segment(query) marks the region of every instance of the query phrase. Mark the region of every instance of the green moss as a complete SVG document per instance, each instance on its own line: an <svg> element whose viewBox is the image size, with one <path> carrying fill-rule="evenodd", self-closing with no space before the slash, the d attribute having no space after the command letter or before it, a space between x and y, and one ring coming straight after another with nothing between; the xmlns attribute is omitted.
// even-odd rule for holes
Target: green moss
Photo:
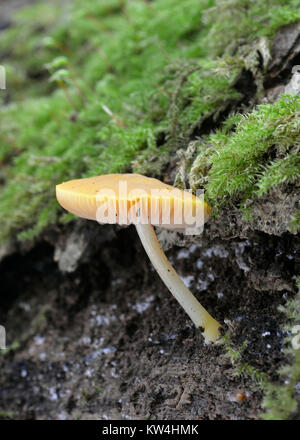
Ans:
<svg viewBox="0 0 300 440"><path fill-rule="evenodd" d="M298 294L284 307L279 308L285 315L287 319L287 323L284 328L285 331L288 335L285 340L285 345L284 352L288 363L279 370L280 383L269 383L265 388L265 397L263 403L263 407L266 411L262 414L262 418L270 420L282 420L290 418L297 409L299 402L299 397L297 400L297 387L299 387L300 379L300 291L300 278L298 278Z"/></svg>
<svg viewBox="0 0 300 440"><path fill-rule="evenodd" d="M202 33L201 20L202 11L210 2L200 4L190 1L183 6L179 0L171 0L150 5L141 2L99 1L87 6L86 2L78 1L67 11L57 14L55 4L45 11L38 7L19 14L17 18L18 26L4 33L1 41L12 58L7 61L11 69L15 66L23 72L21 76L24 80L18 88L8 86L8 98L13 100L11 104L1 108L1 156L4 184L0 196L0 210L4 213L0 237L2 241L16 234L20 240L34 237L48 225L56 222L61 211L55 200L55 185L62 181L77 177L134 170L151 174L159 174L163 165L168 161L170 148L168 142L158 148L157 138L167 130L170 123L168 113L177 71L181 69L181 58L188 58L185 50L195 44L186 39L179 48L178 41L195 28ZM36 81L28 77L28 66L26 62L34 47L35 61L41 72L49 71L45 80ZM46 96L45 87L38 98L32 92L36 83L43 83L51 94ZM42 40L35 19L39 14L49 17L41 19L44 38ZM24 38L24 50L14 46ZM171 74L169 70L170 59L174 61Z"/></svg>
<svg viewBox="0 0 300 440"><path fill-rule="evenodd" d="M12 411L0 410L0 419L13 419L14 417L14 413Z"/></svg>
<svg viewBox="0 0 300 440"><path fill-rule="evenodd" d="M208 200L215 208L234 202L244 209L248 202L256 196L265 195L268 191L281 184L292 183L299 180L300 174L299 146L300 138L300 97L292 98L284 94L278 101L273 104L261 105L250 113L235 118L235 131L228 131L228 126L214 134L207 137L205 146L200 152L193 165L191 178L203 184L207 182L205 187Z"/></svg>
<svg viewBox="0 0 300 440"><path fill-rule="evenodd" d="M234 371L233 375L241 378L244 377L250 378L256 386L259 389L263 390L268 382L268 376L251 365L243 361L243 354L246 349L248 345L248 341L245 340L241 346L237 346L232 343L229 332L227 332L219 342L224 346L225 356L229 358L233 366Z"/></svg>
<svg viewBox="0 0 300 440"><path fill-rule="evenodd" d="M131 171L160 176L176 150L186 148L206 119L217 120L229 107L236 110L243 98L235 89L235 82L243 68L258 69L257 46L251 46L254 40L263 36L271 37L280 26L296 20L295 1L276 2L256 1L247 6L245 2L227 1L221 3L210 0L157 0L153 2L134 0L98 0L91 2L76 0L63 6L57 0L44 5L40 4L19 12L15 18L16 25L0 34L0 50L5 56L2 62L7 70L8 86L6 92L0 91L0 113L0 150L1 172L0 211L2 215L0 242L16 236L20 239L32 239L47 226L71 218L64 215L55 200L55 185L65 180L98 174ZM243 169L251 174L246 176L238 170L243 168L241 154L230 168L225 152L238 143L247 128L246 122L241 120L236 137L223 130L208 140L214 146L206 157L207 164L212 164L209 179L204 179L210 199L219 202L224 197L235 195L240 180L242 199L249 195L249 182L261 180L261 186L257 185L257 192L266 190L275 171L278 182L282 181L282 174L298 165L292 157L296 149L288 151L289 157L283 164L260 159L271 146L264 141L259 154L251 156L252 166ZM250 46L234 56L227 48L239 44L241 39ZM288 128L288 109L282 104L281 122ZM221 181L220 172L227 173L225 191L219 192ZM255 141L253 132L247 144L249 158ZM271 120L268 133L270 141L275 118ZM265 112L262 108L252 116L255 124L255 115ZM223 127L231 125L232 114ZM219 150L225 163L218 161ZM195 174L194 183L202 178ZM258 179L259 173L266 177Z"/></svg>
<svg viewBox="0 0 300 440"><path fill-rule="evenodd" d="M279 27L299 20L298 0L265 0L249 2L248 0L217 0L214 7L206 11L205 19L211 26L205 41L215 56L225 53L230 53L234 51L238 45L248 41L254 41L256 38L264 36L272 38Z"/></svg>
<svg viewBox="0 0 300 440"><path fill-rule="evenodd" d="M271 420L285 420L291 418L299 406L298 388L300 381L300 278L297 278L298 292L293 299L288 302L285 306L280 306L279 309L286 317L286 324L282 330L287 335L283 342L284 347L283 350L286 364L279 369L277 373L279 378L277 383L271 382L267 374L264 373L243 361L243 354L246 350L248 344L246 340L240 347L232 343L229 332L226 333L220 342L224 346L225 354L230 360L233 366L234 374L239 377L248 377L253 381L257 388L263 392L264 396L262 404L263 410L260 416L264 419Z"/></svg>
<svg viewBox="0 0 300 440"><path fill-rule="evenodd" d="M294 214L291 223L291 230L294 232L296 232L300 230L300 211L298 208Z"/></svg>

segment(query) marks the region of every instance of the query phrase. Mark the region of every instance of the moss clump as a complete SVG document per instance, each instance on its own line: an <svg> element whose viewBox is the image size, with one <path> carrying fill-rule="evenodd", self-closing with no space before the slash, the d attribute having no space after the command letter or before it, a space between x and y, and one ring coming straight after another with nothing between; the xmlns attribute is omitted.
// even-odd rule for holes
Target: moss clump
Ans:
<svg viewBox="0 0 300 440"><path fill-rule="evenodd" d="M248 377L254 382L256 387L263 390L268 382L268 377L266 373L260 371L256 368L249 364L243 361L243 354L247 348L248 342L246 339L240 347L233 344L230 337L230 332L227 332L219 342L224 346L225 356L229 358L234 368L234 375L240 377Z"/></svg>
<svg viewBox="0 0 300 440"><path fill-rule="evenodd" d="M43 11L39 6L20 13L16 19L18 25L1 35L2 44L9 55L7 62L13 79L13 70L21 72L19 88L8 85L7 95L2 97L11 103L1 108L1 134L2 188L0 196L0 209L3 215L0 237L1 241L17 234L19 239L28 239L34 237L48 225L58 220L58 209L55 199L55 184L67 179L105 173L135 170L156 174L168 160L172 144L167 135L173 116L169 109L171 104L173 91L177 84L184 65L195 64L191 50L198 46L198 54L205 54L198 42L203 33L202 12L211 3L190 0L184 4L178 0L160 1L150 4L137 1L97 1L90 5L78 0L68 9L58 13L55 4ZM41 38L41 29L36 29L36 18L44 14L49 18L42 18L44 38ZM29 75L32 68L27 62L34 51L35 76ZM16 41L21 43L26 32L22 49L15 47ZM35 89L36 84L44 84L45 89ZM187 36L195 30L196 36L192 39ZM45 97L45 90L52 92Z"/></svg>
<svg viewBox="0 0 300 440"><path fill-rule="evenodd" d="M287 319L287 323L284 329L288 335L285 340L285 347L284 352L289 363L283 367L278 372L281 380L279 384L269 383L265 388L265 397L263 403L263 407L266 411L262 414L262 418L270 420L282 420L290 418L297 409L299 402L299 396L300 373L300 278L298 278L298 294L285 307L281 306L280 309L285 315Z"/></svg>
<svg viewBox="0 0 300 440"><path fill-rule="evenodd" d="M300 177L300 158L299 154L300 138L300 98L284 95L274 104L261 105L250 113L243 115L236 115L230 120L234 129L228 130L228 120L226 126L215 134L208 136L205 143L200 146L200 151L194 162L191 171L191 180L200 184L205 184L206 194L212 206L216 208L231 203L235 203L241 208L245 208L250 201L257 197L261 197L277 186L298 181Z"/></svg>
<svg viewBox="0 0 300 440"><path fill-rule="evenodd" d="M277 373L279 378L277 383L271 382L267 374L260 371L251 365L243 361L243 355L247 349L248 343L246 340L241 346L237 346L231 341L230 332L227 332L220 341L224 347L226 357L228 357L233 365L234 375L241 377L247 377L251 379L257 388L263 392L264 397L262 403L263 412L259 416L267 420L285 420L293 418L299 406L300 362L300 277L297 278L298 293L285 306L281 306L277 309L285 315L285 324L282 331L286 336L283 341L283 352L286 364L279 369Z"/></svg>
<svg viewBox="0 0 300 440"><path fill-rule="evenodd" d="M14 413L12 411L0 410L0 419L13 419L14 417Z"/></svg>
<svg viewBox="0 0 300 440"><path fill-rule="evenodd" d="M216 56L226 53L230 53L235 50L237 46L250 41L254 41L256 38L265 36L271 39L279 27L299 20L298 0L273 0L272 2L265 0L249 2L248 0L216 0L214 6L206 12L205 19L211 26L205 42Z"/></svg>
<svg viewBox="0 0 300 440"><path fill-rule="evenodd" d="M0 49L7 72L8 86L6 93L1 91L0 147L1 175L0 210L2 214L0 243L16 235L19 239L30 239L59 220L61 213L56 203L54 189L56 184L65 180L99 174L130 171L159 175L170 160L170 155L179 148L186 148L188 142L196 136L203 122L209 117L213 121L226 118L229 109L236 110L244 99L234 84L243 69L247 68L244 54L228 50L225 35L230 35L230 47L239 46L241 38L245 44L263 36L270 37L282 25L296 20L295 1L273 2L271 8L268 1L236 2L161 0L150 2L135 0L98 0L91 2L77 0L62 6L57 0L45 5L40 4L19 12L15 19L16 25L0 34ZM219 201L219 195L218 158L214 156L208 188L210 199ZM227 166L225 152L235 137L220 133L210 139L223 154L225 171ZM259 161L257 166L268 165L270 177L275 170L279 183L283 172L295 163L292 157L283 164ZM238 169L234 169L233 182L227 185L227 194L231 196L238 182ZM241 191L248 195L247 179L240 178L242 185ZM251 168L248 180L259 174L260 170ZM265 178L261 191L267 188L269 181L266 169ZM257 63L257 49L248 49ZM228 181L232 180L229 168ZM283 124L289 122L282 116Z"/></svg>

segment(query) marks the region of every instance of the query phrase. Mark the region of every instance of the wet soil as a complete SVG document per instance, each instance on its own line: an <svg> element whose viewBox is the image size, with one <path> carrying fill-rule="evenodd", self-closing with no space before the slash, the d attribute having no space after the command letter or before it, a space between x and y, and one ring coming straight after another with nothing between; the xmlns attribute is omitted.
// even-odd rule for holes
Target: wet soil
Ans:
<svg viewBox="0 0 300 440"><path fill-rule="evenodd" d="M1 358L0 409L11 412L13 419L72 419L76 418L119 419L254 419L259 417L262 394L254 381L248 377L238 377L222 346L212 346L204 344L200 331L196 329L155 273L139 241L134 228L118 229L88 222L88 236L93 237L94 247L88 258L83 256L72 273L62 272L53 258L59 237L72 235L78 226L70 225L63 231L49 231L31 250L6 257L0 265L1 278L0 321L7 329L7 345L13 344L17 347ZM284 335L281 330L283 318L277 307L294 295L294 286L288 282L295 271L295 253L300 241L288 234L280 238L258 233L251 239L213 240L209 242L201 237L188 248L174 247L166 253L187 284L206 308L223 324L225 318L230 329L232 341L238 348L247 339L248 345L242 356L242 361L269 375L276 382L278 368L284 360L281 350ZM276 284L273 268L276 267Z"/></svg>

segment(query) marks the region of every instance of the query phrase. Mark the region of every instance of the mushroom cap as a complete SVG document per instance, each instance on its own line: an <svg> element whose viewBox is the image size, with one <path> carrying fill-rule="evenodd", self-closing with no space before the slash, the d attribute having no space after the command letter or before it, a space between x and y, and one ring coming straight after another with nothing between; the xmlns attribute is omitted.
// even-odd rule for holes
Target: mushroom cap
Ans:
<svg viewBox="0 0 300 440"><path fill-rule="evenodd" d="M56 186L56 198L63 208L76 215L87 219L96 220L100 223L134 224L141 223L146 223L174 230L182 231L202 225L209 218L210 208L203 200L186 191L179 190L156 179L137 174L109 174L99 176L68 181Z"/></svg>

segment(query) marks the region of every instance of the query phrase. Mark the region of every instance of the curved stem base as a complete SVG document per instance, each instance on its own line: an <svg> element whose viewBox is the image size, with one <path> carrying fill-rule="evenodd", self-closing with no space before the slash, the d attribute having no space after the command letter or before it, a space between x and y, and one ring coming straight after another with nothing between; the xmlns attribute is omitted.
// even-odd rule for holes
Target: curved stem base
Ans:
<svg viewBox="0 0 300 440"><path fill-rule="evenodd" d="M177 300L194 323L196 327L203 327L203 336L207 342L215 342L220 335L219 330L221 326L205 309L198 301L183 282L169 262L160 245L153 227L151 224L137 224L136 229L147 254L156 270L170 291Z"/></svg>

